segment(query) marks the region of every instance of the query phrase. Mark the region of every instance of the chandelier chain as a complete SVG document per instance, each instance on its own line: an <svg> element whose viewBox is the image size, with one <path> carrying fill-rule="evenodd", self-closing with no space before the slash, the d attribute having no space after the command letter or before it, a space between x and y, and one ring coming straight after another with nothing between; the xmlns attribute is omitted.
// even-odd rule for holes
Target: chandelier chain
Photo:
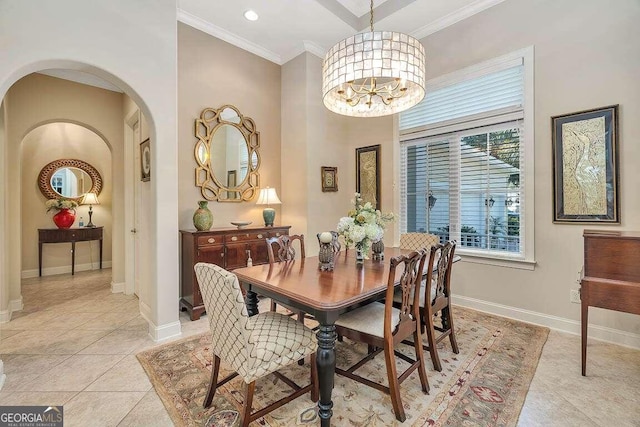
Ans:
<svg viewBox="0 0 640 427"><path fill-rule="evenodd" d="M374 13L373 0L371 0L370 3L370 29L372 33L374 30Z"/></svg>

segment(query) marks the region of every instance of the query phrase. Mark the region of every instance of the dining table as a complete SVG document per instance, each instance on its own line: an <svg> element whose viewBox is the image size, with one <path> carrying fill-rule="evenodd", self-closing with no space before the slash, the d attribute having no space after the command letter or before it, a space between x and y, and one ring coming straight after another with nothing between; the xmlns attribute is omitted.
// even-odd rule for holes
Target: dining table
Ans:
<svg viewBox="0 0 640 427"><path fill-rule="evenodd" d="M335 354L336 336L335 322L340 315L383 298L387 287L391 258L411 253L411 251L398 248L385 247L383 260L366 259L360 264L356 263L356 250L344 250L335 255L333 271L320 271L318 257L314 256L291 261L240 268L233 270L246 292L247 311L250 316L258 314L258 295L268 297L289 307L297 309L313 316L319 324L316 335L318 344L316 359L319 388L318 414L321 421L321 426L330 426L333 405L332 398L336 360ZM397 270L395 282L399 283L402 271Z"/></svg>

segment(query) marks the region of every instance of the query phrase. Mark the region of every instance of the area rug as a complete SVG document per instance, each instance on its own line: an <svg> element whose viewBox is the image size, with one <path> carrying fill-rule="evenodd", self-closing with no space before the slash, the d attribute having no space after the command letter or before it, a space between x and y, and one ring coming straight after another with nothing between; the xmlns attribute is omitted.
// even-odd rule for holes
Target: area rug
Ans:
<svg viewBox="0 0 640 427"><path fill-rule="evenodd" d="M548 329L455 306L454 317L460 354L453 354L448 338L438 348L443 368L442 372L434 371L428 352L426 366L431 389L428 396L421 391L418 375L415 371L401 386L401 395L407 418L403 426L515 426L548 333ZM212 360L210 333L205 333L144 351L137 356L175 424L179 426L201 426L232 427L238 425L243 393L243 381L237 378L218 389L211 408L203 410L202 403L209 384ZM334 403L332 426L388 426L399 425L394 416L390 399L386 394L337 375L332 397ZM316 407L307 394L256 421L254 425L277 427L319 424ZM260 408L289 393L290 389L274 376L270 375L257 381L253 408ZM367 352L367 346L346 340L337 343L336 358L338 367L349 367ZM356 372L378 383L387 384L384 358L381 354ZM305 366L294 365L281 371L301 386L308 383L309 368L308 361ZM230 373L224 362L221 366L220 379ZM400 345L399 350L413 355L413 347ZM398 360L398 371L406 369L405 361Z"/></svg>

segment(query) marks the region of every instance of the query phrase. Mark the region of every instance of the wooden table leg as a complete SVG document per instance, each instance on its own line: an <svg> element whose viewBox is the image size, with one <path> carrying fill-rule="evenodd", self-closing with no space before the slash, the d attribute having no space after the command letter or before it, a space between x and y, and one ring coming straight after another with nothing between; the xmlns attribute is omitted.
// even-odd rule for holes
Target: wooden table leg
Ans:
<svg viewBox="0 0 640 427"><path fill-rule="evenodd" d="M74 275L75 269L75 241L72 241L72 275Z"/></svg>
<svg viewBox="0 0 640 427"><path fill-rule="evenodd" d="M249 316L253 316L258 314L258 300L257 295L254 291L248 290L246 292L246 298L245 302L247 307L248 313Z"/></svg>
<svg viewBox="0 0 640 427"><path fill-rule="evenodd" d="M322 427L329 427L332 414L333 403L331 397L334 382L335 368L336 364L335 351L336 335L334 323L321 324L317 333L318 346L316 360L318 371L320 398L318 402L319 412Z"/></svg>
<svg viewBox="0 0 640 427"><path fill-rule="evenodd" d="M582 376L586 376L586 366L587 344L588 320L588 301L585 300L585 296L583 293L581 304L581 347L582 355L581 353L582 361Z"/></svg>
<svg viewBox="0 0 640 427"><path fill-rule="evenodd" d="M39 242L39 276L42 276L42 255L43 243L41 242Z"/></svg>
<svg viewBox="0 0 640 427"><path fill-rule="evenodd" d="M102 268L103 248L103 239L100 239L99 242L99 256L100 264L99 266L101 270Z"/></svg>

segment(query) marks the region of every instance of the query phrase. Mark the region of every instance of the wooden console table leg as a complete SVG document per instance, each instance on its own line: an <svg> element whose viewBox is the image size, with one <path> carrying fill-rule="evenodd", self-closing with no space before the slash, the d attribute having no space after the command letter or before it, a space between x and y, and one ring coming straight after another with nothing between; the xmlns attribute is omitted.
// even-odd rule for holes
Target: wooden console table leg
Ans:
<svg viewBox="0 0 640 427"><path fill-rule="evenodd" d="M75 269L75 241L72 241L72 275L74 275Z"/></svg>
<svg viewBox="0 0 640 427"><path fill-rule="evenodd" d="M42 255L43 243L41 242L39 242L39 276L42 276Z"/></svg>
<svg viewBox="0 0 640 427"><path fill-rule="evenodd" d="M586 364L588 328L588 303L585 299L585 295L582 295L581 310L581 349L582 371L582 376L586 376Z"/></svg>
<svg viewBox="0 0 640 427"><path fill-rule="evenodd" d="M102 268L103 250L103 239L100 239L99 242L99 256L100 264L99 266L101 270Z"/></svg>

